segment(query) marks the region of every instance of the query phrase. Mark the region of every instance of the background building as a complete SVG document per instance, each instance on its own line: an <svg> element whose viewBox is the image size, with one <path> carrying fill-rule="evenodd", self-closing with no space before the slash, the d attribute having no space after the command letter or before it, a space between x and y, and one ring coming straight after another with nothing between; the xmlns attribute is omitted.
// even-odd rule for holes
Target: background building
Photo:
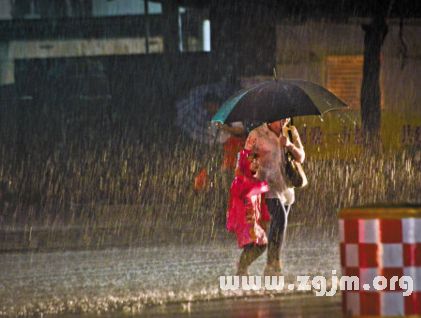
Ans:
<svg viewBox="0 0 421 318"><path fill-rule="evenodd" d="M355 111L359 110L364 46L364 33L360 25L369 21L361 16L370 16L371 7L366 8L358 1L350 2L344 1L335 8L326 1L314 8L310 4L287 2L281 4L268 0L257 1L121 0L68 0L64 1L44 0L2 0L0 4L0 97L2 135L21 144L37 131L44 131L46 121L58 140L66 138L66 132L86 126L105 126L118 118L120 127L141 127L144 120L160 120L171 122L175 116L174 103L194 87L208 83L226 81L238 86L242 78L271 75L275 65L279 76L308 79L324 85L346 101ZM420 19L406 19L400 28L399 19L389 18L389 29L382 51L381 91L383 110L400 114L398 140L410 124L411 136L408 140L418 143L418 122L412 114L419 108L420 100L418 75L420 48L417 39L420 32ZM400 13L404 16L417 16L419 9ZM386 115L387 120L392 123L392 115ZM357 11L362 6L368 11Z"/></svg>
<svg viewBox="0 0 421 318"><path fill-rule="evenodd" d="M314 155L331 154L332 151L353 149L352 156L361 148L360 99L364 57L364 32L361 26L366 21L362 19L352 19L347 22L329 22L321 20L296 21L290 20L277 25L277 48L276 52L277 72L281 77L307 79L323 85L345 101L350 107L352 111L343 116L336 114L329 115L342 119L320 121L316 118L304 118L300 121L303 130L307 148ZM388 20L389 29L382 47L380 80L382 116L382 140L386 149L402 150L406 147L421 147L421 95L417 87L421 87L421 48L418 39L421 32L421 20L417 19L406 21L404 25L400 25L400 20Z"/></svg>
<svg viewBox="0 0 421 318"><path fill-rule="evenodd" d="M217 5L201 1L99 0L82 1L76 0L59 1L49 0L5 0L1 2L0 29L0 75L2 115L3 122L16 122L17 138L24 140L31 129L42 129L46 120L61 131L82 109L86 109L87 118L97 114L96 120L119 118L124 125L140 126L144 117L156 116L170 121L175 114L174 102L197 85L224 80L235 82L239 75L252 75L270 72L274 64L275 40L275 24L264 24L263 30L269 30L264 36L254 27L268 17L270 8L259 9L250 19L248 10L239 9L235 4ZM11 127L7 127L3 134L13 135Z"/></svg>

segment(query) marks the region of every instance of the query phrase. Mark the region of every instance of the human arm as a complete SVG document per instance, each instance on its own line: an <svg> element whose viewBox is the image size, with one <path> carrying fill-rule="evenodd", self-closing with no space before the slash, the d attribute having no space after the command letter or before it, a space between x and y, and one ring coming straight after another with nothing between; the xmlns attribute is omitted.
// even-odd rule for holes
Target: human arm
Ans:
<svg viewBox="0 0 421 318"><path fill-rule="evenodd" d="M221 129L231 134L232 135L239 137L241 137L245 136L245 130L243 126L231 126L226 124L218 123L220 122L216 123L216 127L219 129Z"/></svg>
<svg viewBox="0 0 421 318"><path fill-rule="evenodd" d="M303 163L305 159L305 152L298 132L295 126L291 126L289 129L291 130L293 142L292 142L285 136L281 135L280 140L280 145L284 147L293 155L294 159L298 162Z"/></svg>
<svg viewBox="0 0 421 318"><path fill-rule="evenodd" d="M251 131L248 136L246 140L244 148L248 150L255 151L257 151L257 137L254 131Z"/></svg>

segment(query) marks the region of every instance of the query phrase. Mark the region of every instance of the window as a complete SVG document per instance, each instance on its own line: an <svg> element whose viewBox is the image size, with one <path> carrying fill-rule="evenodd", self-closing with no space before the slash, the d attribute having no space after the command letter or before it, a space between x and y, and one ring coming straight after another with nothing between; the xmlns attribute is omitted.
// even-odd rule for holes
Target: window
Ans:
<svg viewBox="0 0 421 318"><path fill-rule="evenodd" d="M209 17L209 7L179 6L174 0L149 0L9 0L8 5L0 6L10 13L10 19L40 19L48 22L44 24L36 24L36 28L49 30L48 25L56 25L56 19L60 18L59 27L51 28L51 35L43 31L40 39L32 39L33 51L37 51L39 56L45 57L93 55L136 54L163 53L166 48L172 53L176 51L183 52L211 52L211 23ZM27 45L30 38L24 41L17 41L19 47ZM78 42L74 49L66 50L69 45ZM86 28L86 35L80 35L80 29ZM119 28L113 25L114 20L118 23L123 22ZM78 20L73 28L73 17ZM24 52L18 56L25 56L30 53ZM83 51L75 48L82 45ZM5 12L3 20L7 17Z"/></svg>
<svg viewBox="0 0 421 318"><path fill-rule="evenodd" d="M98 37L91 39L78 39L78 34L74 37L70 35L62 38L34 40L30 43L26 41L15 41L13 46L21 48L32 44L31 50L24 49L18 54L21 58L26 57L30 54L41 57L109 55L122 54L137 54L160 53L164 52L164 31L162 2L157 0L37 0L10 0L8 10L11 14L11 19L35 19L52 20L63 17L76 18L94 18L100 21L106 17L128 16L138 23L138 27L134 35L130 34L125 36L123 31L117 30L117 36L109 36L113 31L113 27L109 22L89 24L89 20L83 21L83 25L94 30ZM107 35L105 39L102 35L103 29ZM3 4L0 8L4 7L6 12L7 7Z"/></svg>
<svg viewBox="0 0 421 318"><path fill-rule="evenodd" d="M149 15L153 15L162 14L162 4L160 2L156 1L148 1L148 13Z"/></svg>
<svg viewBox="0 0 421 318"><path fill-rule="evenodd" d="M360 109L360 100L361 86L363 74L363 55L351 55L349 56L328 56L326 63L326 86L330 91L342 99L353 109Z"/></svg>
<svg viewBox="0 0 421 318"><path fill-rule="evenodd" d="M145 0L92 0L92 16L111 16L134 15L141 15L145 14Z"/></svg>
<svg viewBox="0 0 421 318"><path fill-rule="evenodd" d="M82 17L91 15L91 2L82 0L65 0L61 1L47 0L16 0L8 3L9 4L13 19L32 19L49 18L72 17Z"/></svg>
<svg viewBox="0 0 421 318"><path fill-rule="evenodd" d="M211 30L209 16L209 10L207 9L192 8L180 6L178 12L179 36L179 48L180 52L207 52L211 51Z"/></svg>
<svg viewBox="0 0 421 318"><path fill-rule="evenodd" d="M153 15L162 14L162 4L158 1L136 0L13 0L0 0L0 8L1 10L0 19L35 19L50 18L73 17L99 17L114 16L141 15L145 15L145 1L148 5L148 14Z"/></svg>

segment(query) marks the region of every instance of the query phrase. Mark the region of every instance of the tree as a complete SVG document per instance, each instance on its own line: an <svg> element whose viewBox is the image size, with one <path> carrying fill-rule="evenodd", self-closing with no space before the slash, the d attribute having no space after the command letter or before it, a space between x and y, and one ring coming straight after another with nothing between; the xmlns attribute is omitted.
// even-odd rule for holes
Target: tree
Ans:
<svg viewBox="0 0 421 318"><path fill-rule="evenodd" d="M361 116L363 132L365 137L365 141L374 146L379 145L380 138L381 114L381 97L380 86L381 48L388 31L385 16L381 14L377 14L372 20L370 24L363 25L363 30L365 31L364 44L364 56L363 77L361 91Z"/></svg>

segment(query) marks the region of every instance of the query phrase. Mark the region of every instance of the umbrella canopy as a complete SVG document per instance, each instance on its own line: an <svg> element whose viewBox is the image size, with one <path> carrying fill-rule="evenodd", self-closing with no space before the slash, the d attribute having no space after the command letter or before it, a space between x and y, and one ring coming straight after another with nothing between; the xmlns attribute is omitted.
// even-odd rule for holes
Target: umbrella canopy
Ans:
<svg viewBox="0 0 421 318"><path fill-rule="evenodd" d="M189 94L182 99L176 102L177 115L176 124L179 127L193 139L202 143L213 144L215 141L216 136L218 136L218 142L224 142L227 137L223 134L217 134L217 129L214 125L210 125L210 121L212 117L204 107L205 98L209 94L217 96L222 100L224 100L234 93L235 89L230 85L224 82L220 82L216 83L210 83L196 87L189 92Z"/></svg>
<svg viewBox="0 0 421 318"><path fill-rule="evenodd" d="M329 91L321 86L311 82L302 80L271 80L256 85L252 87L239 92L226 101L212 119L212 122L229 123L237 121L272 122L284 118L308 115L321 115L331 110L342 109L348 107L345 103Z"/></svg>

